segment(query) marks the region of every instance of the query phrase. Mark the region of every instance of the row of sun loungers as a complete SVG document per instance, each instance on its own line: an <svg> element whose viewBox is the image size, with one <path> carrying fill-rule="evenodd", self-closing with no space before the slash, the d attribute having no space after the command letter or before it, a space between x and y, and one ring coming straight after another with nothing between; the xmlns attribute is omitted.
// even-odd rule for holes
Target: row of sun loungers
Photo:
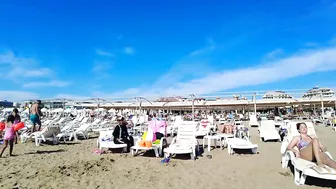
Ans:
<svg viewBox="0 0 336 189"><path fill-rule="evenodd" d="M217 141L221 148L226 147L229 154L234 154L236 149L251 150L252 153L257 153L258 145L251 143L248 128L257 126L259 131L261 141L280 141L280 136L276 128L277 124L287 129L287 135L283 140L281 144L282 166L286 170L291 163L294 168L294 181L296 185L304 185L307 177L308 176L324 179L336 180L336 170L328 167L322 168L318 167L315 163L304 160L300 158L296 158L293 152L286 150L289 143L293 137L299 135L297 130L295 121L267 120L257 121L256 117L251 117L247 127L244 126L241 121L237 120L230 122L235 128L234 133L230 134L214 134L217 128L213 118L199 121L183 121L181 116L176 116L173 122L167 126L167 135L175 136L168 146L166 136L149 147L140 146L138 142L142 139L134 134L134 146L131 147L131 153L134 157L141 151L153 150L156 156L170 157L176 154L190 154L190 159L196 160L200 146L196 137L203 137L203 149L206 142L208 143L208 150L210 151L211 142L215 141L215 147L217 147ZM91 131L100 133L97 144L100 150L104 148L117 148L126 150L127 144L115 144L113 141L113 129L109 121L97 119L91 123L88 117L79 116L70 121L65 118L56 118L52 120L47 120L43 122L44 128L40 131L29 134L22 134L23 141L33 137L37 146L42 142L50 140L56 145L61 139L65 142L80 137L87 139ZM133 129L133 133L140 132L142 133L147 130L148 124L145 120L145 117L132 118ZM309 135L316 135L313 123L307 121L308 131ZM228 124L227 120L220 119L218 124Z"/></svg>

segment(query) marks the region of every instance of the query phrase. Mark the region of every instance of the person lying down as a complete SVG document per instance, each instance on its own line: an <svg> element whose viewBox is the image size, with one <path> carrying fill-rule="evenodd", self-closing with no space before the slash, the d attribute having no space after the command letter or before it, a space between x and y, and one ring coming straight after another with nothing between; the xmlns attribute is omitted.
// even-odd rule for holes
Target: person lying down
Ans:
<svg viewBox="0 0 336 189"><path fill-rule="evenodd" d="M319 167L324 167L322 166L326 165L332 168L336 169L336 162L329 157L325 152L327 151L326 147L320 142L316 136L309 136L307 133L307 125L304 123L299 123L296 125L300 135L293 138L289 144L287 148L287 150L293 151L295 154L296 158L301 158L308 161L316 162ZM294 149L297 146L298 150Z"/></svg>

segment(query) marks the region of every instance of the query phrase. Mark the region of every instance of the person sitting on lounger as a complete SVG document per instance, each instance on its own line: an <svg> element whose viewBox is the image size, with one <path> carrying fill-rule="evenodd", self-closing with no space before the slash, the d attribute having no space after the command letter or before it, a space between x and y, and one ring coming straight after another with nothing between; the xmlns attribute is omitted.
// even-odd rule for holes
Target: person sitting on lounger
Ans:
<svg viewBox="0 0 336 189"><path fill-rule="evenodd" d="M118 124L114 129L113 133L114 143L117 144L127 144L127 152L129 152L131 147L134 145L134 141L132 136L129 136L127 128L127 123L123 117L117 118Z"/></svg>
<svg viewBox="0 0 336 189"><path fill-rule="evenodd" d="M327 151L325 147L316 137L317 136L309 136L307 133L307 125L304 123L299 123L296 125L300 135L301 136L297 136L292 139L287 148L287 150L290 150L294 152L296 157L304 159L309 161L316 162L318 166L322 166L327 165L332 168L336 168L336 162L329 157L325 152ZM299 151L295 150L294 147L298 147Z"/></svg>

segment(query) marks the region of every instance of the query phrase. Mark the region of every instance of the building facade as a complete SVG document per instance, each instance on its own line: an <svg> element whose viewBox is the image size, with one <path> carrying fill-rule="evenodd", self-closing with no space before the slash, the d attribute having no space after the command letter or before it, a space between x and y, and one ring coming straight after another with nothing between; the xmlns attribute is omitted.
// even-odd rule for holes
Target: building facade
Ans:
<svg viewBox="0 0 336 189"><path fill-rule="evenodd" d="M322 94L322 97L332 97L336 94L335 93L332 89L328 88L323 88L315 87L311 89L306 92L302 97L303 98L320 98Z"/></svg>
<svg viewBox="0 0 336 189"><path fill-rule="evenodd" d="M263 99L290 99L293 97L291 96L288 94L287 94L283 91L270 91L272 92L267 92L263 97Z"/></svg>

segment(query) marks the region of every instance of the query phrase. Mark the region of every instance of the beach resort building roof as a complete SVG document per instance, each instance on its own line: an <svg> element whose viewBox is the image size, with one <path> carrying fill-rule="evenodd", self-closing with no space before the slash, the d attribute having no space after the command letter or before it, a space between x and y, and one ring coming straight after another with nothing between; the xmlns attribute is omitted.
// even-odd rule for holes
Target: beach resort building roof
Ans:
<svg viewBox="0 0 336 189"><path fill-rule="evenodd" d="M271 92L267 92L263 97L263 99L290 99L293 97L291 96L288 94L287 94L283 91L269 91Z"/></svg>
<svg viewBox="0 0 336 189"><path fill-rule="evenodd" d="M335 93L332 89L328 88L319 88L318 86L316 87L315 87L307 91L302 97L303 98L313 98L320 97L322 93L323 98L324 97L332 97L336 94Z"/></svg>
<svg viewBox="0 0 336 189"><path fill-rule="evenodd" d="M187 98L185 98L178 96L174 96L176 97L163 97L156 100L156 102L181 102L185 100Z"/></svg>

